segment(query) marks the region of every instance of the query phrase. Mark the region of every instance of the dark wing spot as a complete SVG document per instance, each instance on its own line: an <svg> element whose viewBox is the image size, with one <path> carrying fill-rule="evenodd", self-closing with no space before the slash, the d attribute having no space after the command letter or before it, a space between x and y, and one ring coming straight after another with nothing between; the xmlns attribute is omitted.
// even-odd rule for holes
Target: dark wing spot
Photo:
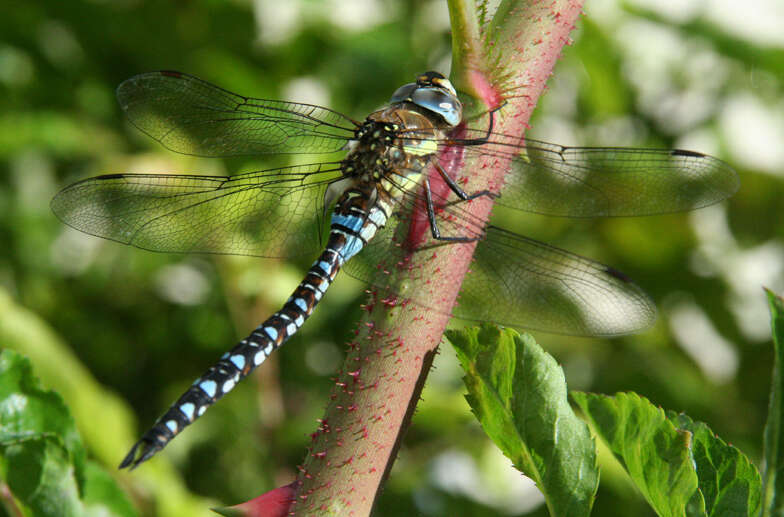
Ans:
<svg viewBox="0 0 784 517"><path fill-rule="evenodd" d="M632 283L632 279L620 271L610 266L605 266L605 273L609 274L609 275L614 277L625 283Z"/></svg>
<svg viewBox="0 0 784 517"><path fill-rule="evenodd" d="M671 151L671 155L676 156L681 156L694 157L701 158L707 156L703 154L698 152L685 150L676 149Z"/></svg>

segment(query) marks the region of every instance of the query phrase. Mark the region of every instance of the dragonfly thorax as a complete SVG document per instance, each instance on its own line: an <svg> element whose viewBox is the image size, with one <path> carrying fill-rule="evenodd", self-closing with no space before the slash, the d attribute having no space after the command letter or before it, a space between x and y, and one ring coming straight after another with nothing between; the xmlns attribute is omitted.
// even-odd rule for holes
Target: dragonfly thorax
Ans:
<svg viewBox="0 0 784 517"><path fill-rule="evenodd" d="M355 177L379 176L389 167L389 157L387 151L394 143L396 126L382 121L371 120L369 117L355 132L355 137L348 145L349 153L342 162L342 171L344 176Z"/></svg>
<svg viewBox="0 0 784 517"><path fill-rule="evenodd" d="M371 114L355 133L355 138L349 148L349 152L342 164L343 178L350 177L358 181L375 183L380 192L382 198L394 198L417 185L422 172L431 162L437 151L437 141L443 137L442 123L436 114L407 102L393 105Z"/></svg>
<svg viewBox="0 0 784 517"><path fill-rule="evenodd" d="M439 139L444 138L444 131L452 128L461 122L462 106L452 85L441 73L427 72L417 77L417 81L400 87L392 96L388 107L372 113L356 131L354 137L347 145L349 152L341 164L344 177L374 182L392 197L396 197L394 190L407 190L417 183L422 172L436 154ZM342 184L357 184L343 179Z"/></svg>

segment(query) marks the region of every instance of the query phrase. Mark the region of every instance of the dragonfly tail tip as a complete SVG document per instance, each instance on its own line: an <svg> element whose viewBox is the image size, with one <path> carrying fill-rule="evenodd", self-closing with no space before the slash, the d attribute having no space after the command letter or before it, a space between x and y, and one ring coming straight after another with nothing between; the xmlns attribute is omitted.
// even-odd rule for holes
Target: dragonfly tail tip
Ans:
<svg viewBox="0 0 784 517"><path fill-rule="evenodd" d="M141 464L149 459L162 448L161 447L157 447L147 439L143 438L134 445L118 467L120 469L129 468L129 470L133 470Z"/></svg>

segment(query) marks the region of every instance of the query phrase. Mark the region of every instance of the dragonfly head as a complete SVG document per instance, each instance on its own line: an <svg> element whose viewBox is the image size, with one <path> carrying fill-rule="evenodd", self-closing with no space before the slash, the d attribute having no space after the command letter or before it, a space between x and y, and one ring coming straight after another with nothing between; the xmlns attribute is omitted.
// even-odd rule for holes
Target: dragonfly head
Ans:
<svg viewBox="0 0 784 517"><path fill-rule="evenodd" d="M458 125L462 118L462 105L457 96L456 90L448 79L438 72L431 71L419 75L416 82L406 84L397 89L390 99L391 104L410 102L438 115L448 124L453 127Z"/></svg>

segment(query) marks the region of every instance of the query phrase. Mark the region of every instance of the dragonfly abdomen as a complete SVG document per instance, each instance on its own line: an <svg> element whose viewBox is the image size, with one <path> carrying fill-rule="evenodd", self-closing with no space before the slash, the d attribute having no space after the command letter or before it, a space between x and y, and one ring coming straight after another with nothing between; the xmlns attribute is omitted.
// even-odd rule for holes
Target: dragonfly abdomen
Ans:
<svg viewBox="0 0 784 517"><path fill-rule="evenodd" d="M268 318L195 381L191 386L143 436L133 447L119 467L137 466L165 447L171 440L240 382L299 330L328 289L343 264L362 249L366 244L386 222L387 214L380 202L371 207L369 190L352 190L342 195L333 213L330 234L326 247L310 268L304 278L281 309Z"/></svg>

